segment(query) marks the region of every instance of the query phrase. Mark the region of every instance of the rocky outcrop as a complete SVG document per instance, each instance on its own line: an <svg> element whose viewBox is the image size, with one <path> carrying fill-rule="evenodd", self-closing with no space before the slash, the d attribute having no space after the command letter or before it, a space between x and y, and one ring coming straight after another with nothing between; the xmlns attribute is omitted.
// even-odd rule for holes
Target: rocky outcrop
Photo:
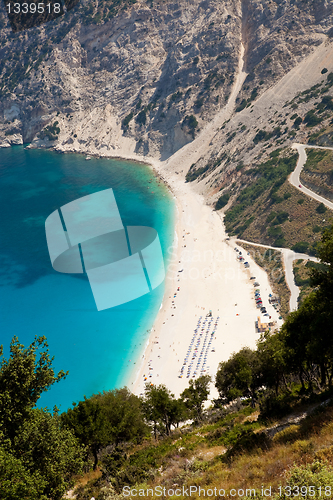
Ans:
<svg viewBox="0 0 333 500"><path fill-rule="evenodd" d="M223 109L232 93L239 70L240 47L244 46L244 67L248 75L237 97L236 106L246 114L247 109L320 44L331 36L333 5L325 0L311 0L305 3L291 0L182 0L167 2L161 0L129 2L114 17L104 14L110 2L100 1L95 10L84 0L79 9L65 19L28 32L36 37L27 37L27 33L11 34L6 23L2 32L8 37L0 47L0 56L5 60L0 63L0 137L3 144L8 144L12 128L23 137L23 141L46 147L53 146L62 151L81 151L105 154L147 155L164 160L195 138ZM29 55L24 79L19 73L16 84L10 75L16 72L18 51L39 55L36 63ZM55 141L42 141L37 137L43 129L57 121L60 131ZM228 125L218 140L227 141L229 158L237 150L229 136L237 132ZM215 140L210 155L218 154ZM14 55L10 60L10 46ZM244 142L248 140L244 131Z"/></svg>

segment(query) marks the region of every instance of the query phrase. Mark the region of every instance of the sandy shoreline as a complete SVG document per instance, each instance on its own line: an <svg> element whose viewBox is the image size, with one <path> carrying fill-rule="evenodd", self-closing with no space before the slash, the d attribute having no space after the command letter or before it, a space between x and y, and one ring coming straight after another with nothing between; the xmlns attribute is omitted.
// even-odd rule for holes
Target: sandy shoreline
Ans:
<svg viewBox="0 0 333 500"><path fill-rule="evenodd" d="M166 278L163 303L150 334L149 340L144 353L136 363L140 367L129 375L126 381L129 389L137 395L142 394L146 383L163 384L177 396L186 388L192 375L210 374L213 380L220 362L228 359L231 353L247 346L254 348L259 335L256 331L255 324L259 312L255 305L253 281L249 279L253 274L259 281L264 304L274 320L281 324L277 313L268 303L268 295L271 291L266 273L248 258L251 268L247 269L237 259L234 242L228 241L220 215L206 205L202 196L195 192L190 184L185 184L183 176L162 170L162 166L154 162L153 166L157 173L170 188L176 199L178 215L176 222L176 232L173 251ZM217 393L212 383L211 397L216 397ZM206 315L212 310L212 317L206 320ZM192 362L191 371L187 370Z"/></svg>
<svg viewBox="0 0 333 500"><path fill-rule="evenodd" d="M121 382L137 395L144 394L145 383L163 384L177 396L186 388L193 375L210 374L212 378L210 400L218 396L214 385L214 378L220 362L228 359L230 355L245 346L255 348L259 335L256 331L255 323L260 312L255 306L253 281L249 278L254 275L259 282L263 302L273 321L280 325L279 315L268 302L268 295L272 292L266 272L256 264L234 240L228 238L221 215L206 204L203 196L195 191L196 186L185 182L188 161L196 147L195 141L189 145L185 158L173 158L163 163L153 158L119 151L113 154L101 154L100 157L113 158L138 162L151 166L155 175L159 177L170 190L176 201L177 211L175 234L170 264L166 271L165 290L162 306L155 321L144 351L131 365ZM236 247L241 250L251 267L247 269L237 259ZM212 322L205 317L212 310ZM192 361L191 372L187 371ZM83 154L93 154L82 150Z"/></svg>

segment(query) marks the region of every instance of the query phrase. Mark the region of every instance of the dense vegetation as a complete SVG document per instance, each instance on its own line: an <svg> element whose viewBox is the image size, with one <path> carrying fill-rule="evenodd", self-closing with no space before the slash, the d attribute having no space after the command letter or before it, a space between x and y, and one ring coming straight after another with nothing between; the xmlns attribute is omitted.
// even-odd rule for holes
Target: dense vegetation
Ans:
<svg viewBox="0 0 333 500"><path fill-rule="evenodd" d="M71 486L73 475L81 471L83 464L84 449L71 431L62 427L57 409L52 414L34 407L42 392L66 376L64 372L55 375L52 368L52 360L49 356L45 337L38 337L27 349L19 343L15 336L10 347L10 356L8 360L2 357L0 367L0 499L5 500L46 500L50 498L60 500L67 489Z"/></svg>

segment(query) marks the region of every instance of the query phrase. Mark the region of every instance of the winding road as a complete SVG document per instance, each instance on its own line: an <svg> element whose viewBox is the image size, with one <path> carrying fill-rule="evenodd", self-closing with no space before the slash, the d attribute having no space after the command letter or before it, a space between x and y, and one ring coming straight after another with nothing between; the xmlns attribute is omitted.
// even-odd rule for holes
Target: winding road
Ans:
<svg viewBox="0 0 333 500"><path fill-rule="evenodd" d="M293 265L294 260L302 259L303 260L309 260L315 262L319 262L319 259L302 253L298 253L286 248L274 247L267 245L255 243L237 238L234 238L230 241L236 241L240 243L246 243L255 246L279 251L282 253L285 272L285 279L291 293L289 305L290 312L297 310L299 293L299 287L296 286L294 278ZM306 148L330 150L333 150L333 147L326 147L307 145L295 143L291 146L299 152L299 158L296 167L287 180L297 189L313 199L324 204L329 209L333 210L333 203L303 186L300 188L300 174L307 160Z"/></svg>
<svg viewBox="0 0 333 500"><path fill-rule="evenodd" d="M333 210L333 203L322 197L316 193L303 186L300 188L301 183L300 180L300 174L306 162L307 158L306 152L306 148L316 149L333 150L333 148L329 147L313 146L294 143L292 148L297 150L299 154L299 158L295 170L290 174L289 179L290 184L297 188L300 191L319 202L323 203L329 209Z"/></svg>

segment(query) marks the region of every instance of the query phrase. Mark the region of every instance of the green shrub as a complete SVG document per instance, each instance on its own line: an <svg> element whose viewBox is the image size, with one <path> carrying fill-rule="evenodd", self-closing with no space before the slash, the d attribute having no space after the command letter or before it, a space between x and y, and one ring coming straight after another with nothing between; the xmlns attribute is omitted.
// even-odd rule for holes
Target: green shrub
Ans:
<svg viewBox="0 0 333 500"><path fill-rule="evenodd" d="M304 119L304 123L305 122L307 127L312 127L316 125L321 122L321 119L315 115L314 110L310 110L306 115Z"/></svg>
<svg viewBox="0 0 333 500"><path fill-rule="evenodd" d="M268 216L266 220L267 222L268 223L269 223L274 220L277 214L277 213L272 211Z"/></svg>
<svg viewBox="0 0 333 500"><path fill-rule="evenodd" d="M283 198L278 195L275 190L273 191L272 189L271 195L271 199L272 203L281 203L283 200Z"/></svg>
<svg viewBox="0 0 333 500"><path fill-rule="evenodd" d="M227 231L233 230L242 212L248 207L254 204L255 202L262 194L271 190L270 195L277 201L283 201L283 198L279 198L276 193L280 186L286 181L288 176L295 168L298 155L296 154L283 158L279 157L275 157L261 164L256 168L248 169L245 173L250 176L254 176L254 181L249 185L244 188L238 196L233 206L226 212L225 221L227 227Z"/></svg>
<svg viewBox="0 0 333 500"><path fill-rule="evenodd" d="M280 224L284 223L288 218L289 216L288 212L279 212L277 216L276 217L277 222Z"/></svg>
<svg viewBox="0 0 333 500"><path fill-rule="evenodd" d="M273 438L273 441L281 443L287 443L291 441L294 441L299 435L300 426L295 424L287 427L287 428L280 431L275 434Z"/></svg>
<svg viewBox="0 0 333 500"><path fill-rule="evenodd" d="M140 125L145 125L146 123L146 112L145 110L141 110L137 116L136 115L135 121Z"/></svg>
<svg viewBox="0 0 333 500"><path fill-rule="evenodd" d="M305 253L308 250L309 244L308 242L299 242L297 243L290 248L295 252L301 253Z"/></svg>
<svg viewBox="0 0 333 500"><path fill-rule="evenodd" d="M53 123L54 124L46 127L38 134L39 138L43 139L46 137L51 141L58 140L58 135L60 132L60 128L56 125L58 125L58 121L57 121Z"/></svg>
<svg viewBox="0 0 333 500"><path fill-rule="evenodd" d="M327 210L326 206L322 203L320 203L317 207L316 209L317 213L322 214L326 212Z"/></svg>
<svg viewBox="0 0 333 500"><path fill-rule="evenodd" d="M228 193L224 193L217 201L215 205L215 209L218 210L219 210L224 207L228 203L230 196L230 194Z"/></svg>
<svg viewBox="0 0 333 500"><path fill-rule="evenodd" d="M297 203L301 205L302 204L304 203L305 199L303 198L299 198L301 199L298 199Z"/></svg>
<svg viewBox="0 0 333 500"><path fill-rule="evenodd" d="M180 91L175 92L177 93L172 94L171 99L170 97L170 101L175 101L180 100L182 96L182 92Z"/></svg>
<svg viewBox="0 0 333 500"><path fill-rule="evenodd" d="M128 126L134 115L133 112L130 112L122 121L122 129L125 130L129 127Z"/></svg>
<svg viewBox="0 0 333 500"><path fill-rule="evenodd" d="M236 107L235 111L238 112L242 111L246 106L248 102L247 103L247 99L243 99L240 104Z"/></svg>
<svg viewBox="0 0 333 500"><path fill-rule="evenodd" d="M230 143L235 136L236 136L236 132L232 132L234 133L230 134L226 141L228 143Z"/></svg>
<svg viewBox="0 0 333 500"><path fill-rule="evenodd" d="M273 500L285 500L298 491L301 498L307 500L323 498L332 498L333 486L333 470L331 466L318 460L316 460L310 464L293 467L288 474L287 487L283 486L281 489L282 495L275 496ZM311 451L307 449L306 452Z"/></svg>
<svg viewBox="0 0 333 500"><path fill-rule="evenodd" d="M271 236L277 236L281 234L282 232L282 230L280 226L275 226L277 227L269 227L267 230L268 235Z"/></svg>
<svg viewBox="0 0 333 500"><path fill-rule="evenodd" d="M199 98L195 101L194 106L197 108L201 108L204 102L204 97L201 97Z"/></svg>
<svg viewBox="0 0 333 500"><path fill-rule="evenodd" d="M185 177L186 182L191 182L195 180L201 175L203 174L208 170L210 165L208 164L204 167L199 168L195 170L194 169L195 164L192 164L192 165L187 173Z"/></svg>
<svg viewBox="0 0 333 500"><path fill-rule="evenodd" d="M184 127L184 125L188 127L189 128L193 138L194 138L195 129L197 128L198 124L198 122L195 116L193 115L187 115L184 119L182 124Z"/></svg>
<svg viewBox="0 0 333 500"><path fill-rule="evenodd" d="M264 130L259 130L255 136L253 140L253 141L256 145L258 142L265 141L269 139L269 134Z"/></svg>

